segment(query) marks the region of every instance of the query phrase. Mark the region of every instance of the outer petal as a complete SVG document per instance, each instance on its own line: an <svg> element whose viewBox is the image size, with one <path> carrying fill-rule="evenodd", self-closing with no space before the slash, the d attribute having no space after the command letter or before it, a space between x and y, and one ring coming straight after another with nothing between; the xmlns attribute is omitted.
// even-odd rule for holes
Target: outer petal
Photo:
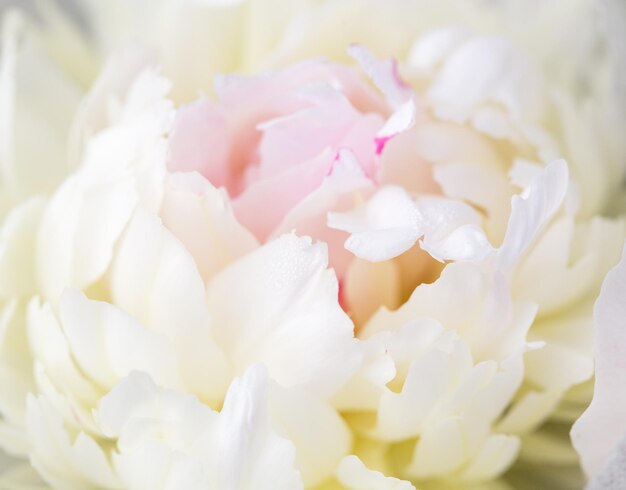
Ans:
<svg viewBox="0 0 626 490"><path fill-rule="evenodd" d="M249 368L243 377L232 382L220 413L215 412L191 395L160 388L144 373L135 372L120 382L100 403L96 416L107 435L117 438L117 449L112 458L126 488L133 490L163 489L216 490L297 490L303 488L298 471L294 468L295 452L291 442L276 435L270 424L267 402L267 373L259 365Z"/></svg>
<svg viewBox="0 0 626 490"><path fill-rule="evenodd" d="M35 293L36 288L36 276L34 268L35 249L37 229L44 206L44 201L40 198L34 198L13 209L7 217L0 231L0 297L8 298L14 295L19 296Z"/></svg>
<svg viewBox="0 0 626 490"><path fill-rule="evenodd" d="M165 97L169 83L150 71L144 71L131 86L124 105L114 117L116 123L99 133L90 142L79 172L68 178L52 198L43 216L38 238L37 251L38 280L45 297L56 301L65 286L88 287L102 277L110 264L114 247L138 202L155 212L160 205L165 164L166 148L164 135L169 129L172 113L171 103Z"/></svg>
<svg viewBox="0 0 626 490"><path fill-rule="evenodd" d="M620 263L607 275L595 307L596 335L596 381L593 399L590 406L572 428L572 441L581 457L583 468L589 477L595 476L604 466L610 453L626 430L626 394L624 390L626 383L626 301L626 248Z"/></svg>
<svg viewBox="0 0 626 490"><path fill-rule="evenodd" d="M240 61L241 46L246 33L243 29L246 3L240 0L232 0L212 2L178 1L165 0L163 4L160 21L155 27L160 35L157 42L166 75L175 81L173 96L180 101L193 100L200 93L211 91L213 79L216 73L230 72L236 69ZM135 31L135 22L130 27L129 34Z"/></svg>
<svg viewBox="0 0 626 490"><path fill-rule="evenodd" d="M91 186L79 175L74 175L66 180L53 197L45 211L39 231L37 246L37 269L39 286L46 298L56 301L66 286L85 288L100 279L107 269L112 258L114 246L131 216L132 211L139 200L132 179L102 181L96 186Z"/></svg>
<svg viewBox="0 0 626 490"><path fill-rule="evenodd" d="M236 262L216 276L208 289L208 300L216 327L216 337L235 366L236 371L241 372L252 362L263 362L268 368L271 377L284 386L303 386L309 388L322 397L327 397L337 390L354 371L359 360L359 350L353 339L352 324L339 305L337 281L332 271L327 269L327 252L323 244L312 245L310 239L286 234Z"/></svg>
<svg viewBox="0 0 626 490"><path fill-rule="evenodd" d="M81 101L72 124L70 136L70 157L73 162L80 157L84 146L95 133L104 129L114 115L112 110L120 104L135 78L151 62L151 53L143 48L135 47L128 47L113 54L105 62L97 79L94 80L88 92Z"/></svg>
<svg viewBox="0 0 626 490"><path fill-rule="evenodd" d="M65 423L70 427L81 430L87 428L96 434L98 430L94 427L91 410L97 403L101 395L101 390L84 375L74 361L69 345L56 316L49 303L40 304L37 298L33 298L28 306L27 327L28 341L34 362L34 376L39 393L46 397L47 403L53 406L57 414L63 417Z"/></svg>
<svg viewBox="0 0 626 490"><path fill-rule="evenodd" d="M0 68L0 147L0 187L2 195L0 199L0 217L4 211L2 202L8 197L14 202L34 194L50 192L67 173L66 158L66 143L69 127L81 93L74 83L49 60L41 48L30 35L26 22L18 12L10 12L3 19L2 57ZM46 80L46 84L36 83L41 80Z"/></svg>
<svg viewBox="0 0 626 490"><path fill-rule="evenodd" d="M32 362L25 331L26 317L24 304L15 300L6 304L0 311L0 411L3 419L0 425L0 446L6 449L9 454L24 455L28 444L23 429L24 425L26 394L36 390L33 377Z"/></svg>

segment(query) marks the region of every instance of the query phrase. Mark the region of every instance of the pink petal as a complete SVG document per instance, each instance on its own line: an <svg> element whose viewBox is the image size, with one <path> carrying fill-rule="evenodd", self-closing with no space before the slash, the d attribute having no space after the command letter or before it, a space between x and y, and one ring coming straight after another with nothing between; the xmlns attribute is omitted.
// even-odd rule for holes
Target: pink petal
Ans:
<svg viewBox="0 0 626 490"><path fill-rule="evenodd" d="M234 170L230 168L231 145L232 137L226 113L206 99L202 99L179 109L170 141L170 151L168 167L171 172L187 172L196 171L203 175L216 187L222 186L232 188Z"/></svg>
<svg viewBox="0 0 626 490"><path fill-rule="evenodd" d="M235 214L239 221L252 232L259 240L264 241L292 208L306 196L318 187L328 173L333 164L334 156L332 151L328 150L310 160L291 167L287 170L269 178L257 181L249 185L233 202Z"/></svg>

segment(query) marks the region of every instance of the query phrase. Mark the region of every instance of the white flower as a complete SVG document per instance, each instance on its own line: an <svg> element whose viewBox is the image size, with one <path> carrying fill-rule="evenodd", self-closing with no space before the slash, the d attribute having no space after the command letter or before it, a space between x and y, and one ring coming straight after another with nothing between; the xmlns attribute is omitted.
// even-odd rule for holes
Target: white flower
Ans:
<svg viewBox="0 0 626 490"><path fill-rule="evenodd" d="M493 5L478 1L362 0L162 0L143 2L83 0L77 6L81 27L51 2L40 5L41 26L14 9L3 19L0 101L0 447L12 457L11 470L0 476L0 489L256 489L377 490L490 486L504 490L526 470L545 486L567 485L577 461L566 432L589 402L594 371L594 303L606 274L619 259L626 233L622 192L626 158L624 106L619 91L619 35L595 32L590 21L595 5L587 0L542 5L515 0ZM606 387L620 384L608 338L616 332L620 266L608 275L597 307L597 381L594 401L574 431L587 475L596 475L621 430ZM614 439L600 443L593 429L607 412L615 425ZM544 479L539 463L561 463L556 482ZM613 26L620 11L608 0L603 6ZM601 420L602 435L614 429Z"/></svg>

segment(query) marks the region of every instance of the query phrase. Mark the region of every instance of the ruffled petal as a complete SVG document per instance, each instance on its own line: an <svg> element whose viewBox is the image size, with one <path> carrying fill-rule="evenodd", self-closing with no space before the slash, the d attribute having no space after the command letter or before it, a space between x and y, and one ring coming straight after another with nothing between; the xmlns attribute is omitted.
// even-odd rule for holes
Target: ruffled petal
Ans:
<svg viewBox="0 0 626 490"><path fill-rule="evenodd" d="M422 237L421 247L438 260L481 260L491 253L492 248L480 227L480 216L466 204L437 197L419 197L414 201L402 187L386 186L381 189L363 206L345 214L329 213L329 226L353 233L346 242L345 247L359 257L375 262L387 260L397 256L409 249Z"/></svg>

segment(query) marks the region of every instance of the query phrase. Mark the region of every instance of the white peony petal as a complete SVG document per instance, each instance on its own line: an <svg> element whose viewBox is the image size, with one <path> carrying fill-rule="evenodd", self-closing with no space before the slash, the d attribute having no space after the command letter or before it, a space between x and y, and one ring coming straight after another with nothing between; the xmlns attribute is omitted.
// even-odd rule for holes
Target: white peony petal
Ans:
<svg viewBox="0 0 626 490"><path fill-rule="evenodd" d="M480 209L485 211L484 228L493 243L499 243L504 235L510 215L510 197L514 192L511 184L500 168L483 163L465 162L447 162L433 166L434 180L440 185L444 195L450 198L457 199L473 205ZM472 154L475 150L468 149Z"/></svg>
<svg viewBox="0 0 626 490"><path fill-rule="evenodd" d="M520 446L520 441L518 438L501 434L492 434L486 440L477 454L472 460L468 466L464 468L460 475L460 479L467 481L487 481L496 478L506 470L513 462L518 454Z"/></svg>
<svg viewBox="0 0 626 490"><path fill-rule="evenodd" d="M34 264L37 229L44 206L44 201L40 198L33 198L14 208L7 216L0 231L0 296L5 298L15 295L21 295L32 294L36 288Z"/></svg>
<svg viewBox="0 0 626 490"><path fill-rule="evenodd" d="M621 220L611 220L598 217L580 222L573 217L568 215L554 219L546 228L541 236L528 252L514 274L512 287L515 295L519 299L532 301L537 303L543 316L564 311L581 302L587 302L597 295L603 278L613 265L619 262L624 238L626 234L626 224ZM544 279L538 283L536 279L539 275ZM568 334L573 338L573 331Z"/></svg>
<svg viewBox="0 0 626 490"><path fill-rule="evenodd" d="M498 269L509 270L534 241L541 230L556 212L563 202L568 186L568 174L567 165L562 159L549 164L542 173L535 178L522 196L514 196L511 205L512 209L508 227L502 244L498 250L497 263Z"/></svg>
<svg viewBox="0 0 626 490"><path fill-rule="evenodd" d="M401 480L391 477L387 477L381 473L367 468L358 457L352 455L344 458L339 466L337 470L337 476L342 485L351 490L415 490L415 488L410 482Z"/></svg>
<svg viewBox="0 0 626 490"><path fill-rule="evenodd" d="M402 187L384 186L365 204L356 210L345 213L329 213L328 226L353 233L346 242L345 247L359 257L375 262L387 260L399 255L412 247L417 240L422 237L421 248L440 261L449 260L481 260L492 252L492 248L480 227L480 215L466 204L438 197L422 196L413 201Z"/></svg>
<svg viewBox="0 0 626 490"><path fill-rule="evenodd" d="M2 416L2 430L0 430L0 443L10 454L24 455L26 446L23 431L26 394L36 390L32 369L32 360L25 330L26 319L25 304L14 300L5 304L0 311L0 412Z"/></svg>
<svg viewBox="0 0 626 490"><path fill-rule="evenodd" d="M387 346L374 337L373 339L360 342L363 355L363 360L358 370L332 399L333 405L344 412L357 412L366 410L373 411L377 409L380 397L386 385L396 377L397 371L394 360L388 351Z"/></svg>
<svg viewBox="0 0 626 490"><path fill-rule="evenodd" d="M71 490L95 490L99 488L122 489L123 487L111 469L107 456L99 445L93 439L81 432L71 441L60 417L46 398L29 395L27 402L27 428L33 445L30 451L31 462L37 470L53 487Z"/></svg>
<svg viewBox="0 0 626 490"><path fill-rule="evenodd" d="M215 455L210 450L216 436L218 415L192 395L158 388L146 373L133 372L119 383L101 400L96 415L104 433L117 439L117 451L113 455L114 467L129 490L147 490L153 488L172 490L179 488L199 489L212 488L210 482L215 480L215 476L210 474L209 468Z"/></svg>
<svg viewBox="0 0 626 490"><path fill-rule="evenodd" d="M166 337L154 334L139 324L134 319L112 305L104 302L88 300L79 290L67 289L63 294L59 303L61 326L66 336L72 355L81 371L102 388L109 390L122 378L135 369L147 372L162 386L171 387L183 387L178 370L176 354L171 343Z"/></svg>
<svg viewBox="0 0 626 490"><path fill-rule="evenodd" d="M270 430L267 410L264 399L267 395L267 373L263 367L256 365L251 367L241 379L235 379L230 387L220 414L220 432L216 454L218 458L217 477L220 489L275 490L292 490L303 489L299 473L294 467L295 452L292 443L279 437Z"/></svg>
<svg viewBox="0 0 626 490"><path fill-rule="evenodd" d="M412 327L420 329L418 325L407 325L399 335L410 340L414 348L414 360L410 364L400 394L387 389L382 395L378 409L376 427L370 432L379 440L399 441L418 436L424 428L425 420L446 395L455 377L462 377L465 371L471 368L472 360L468 349L460 342L449 342L449 336L443 338L442 346L415 345L417 339L423 340L421 333L413 332L412 339L406 330ZM451 349L453 353L447 353L443 349Z"/></svg>
<svg viewBox="0 0 626 490"><path fill-rule="evenodd" d="M197 439L211 435L215 428L217 414L203 404L194 396L158 387L147 373L133 371L100 400L97 410L97 419L106 435L119 438L117 445L119 450L123 453L143 444L146 440L154 437L158 440L160 432L163 440L171 442L175 451L177 444L182 448L187 446L192 447Z"/></svg>
<svg viewBox="0 0 626 490"><path fill-rule="evenodd" d="M435 105L435 112L439 117L457 122L465 122L474 110L482 104L489 103L502 103L513 118L535 120L541 116L544 105L542 90L539 77L535 69L520 50L509 41L498 37L481 37L477 36L466 41L454 50L444 64L428 91L427 96Z"/></svg>
<svg viewBox="0 0 626 490"><path fill-rule="evenodd" d="M112 109L120 104L135 78L151 61L152 55L144 48L132 46L115 53L107 59L97 79L92 83L91 87L79 105L75 118L72 124L70 135L70 157L74 160L80 158L83 147L95 133L104 129L111 121Z"/></svg>
<svg viewBox="0 0 626 490"><path fill-rule="evenodd" d="M167 149L164 134L171 123L172 103L164 98L170 84L149 70L143 72L132 85L126 98L126 104L113 117L115 123L89 141L84 160L78 172L67 179L54 195L44 213L37 243L37 263L39 284L46 298L56 301L64 288L70 286L85 288L100 279L109 266L116 243L139 201L147 208L156 211L160 204Z"/></svg>
<svg viewBox="0 0 626 490"><path fill-rule="evenodd" d="M429 424L422 433L418 441L411 465L407 469L407 474L415 478L424 479L440 477L456 471L466 462L468 455L465 450L469 421L465 420L460 416L445 418L433 424Z"/></svg>
<svg viewBox="0 0 626 490"><path fill-rule="evenodd" d="M353 338L353 325L338 303L338 285L333 271L327 269L328 262L326 249L323 244L312 245L310 239L284 235L242 258L218 274L208 288L208 301L216 329L215 334L219 343L232 361L236 372L241 372L253 362L262 362L267 366L271 377L283 386L305 386L324 398L330 396L352 375L359 361L360 352Z"/></svg>
<svg viewBox="0 0 626 490"><path fill-rule="evenodd" d="M327 226L352 233L345 245L347 249L359 257L375 262L387 260L398 255L412 247L421 234L419 226L419 216L414 203L408 194L401 187L393 186L386 186L378 191L368 200L366 204L352 211L344 213L329 213Z"/></svg>
<svg viewBox="0 0 626 490"><path fill-rule="evenodd" d="M292 442L296 451L296 466L301 473L302 480L306 487L312 487L322 482L332 476L340 460L348 453L352 443L352 435L346 423L337 412L327 401L321 401L300 387L284 388L274 383L270 386L269 395L270 417L277 433Z"/></svg>
<svg viewBox="0 0 626 490"><path fill-rule="evenodd" d="M277 436L270 427L267 403L267 375L261 366L252 366L241 379L235 379L230 387L220 414L199 402L194 396L157 387L147 374L136 372L132 373L103 398L98 408L97 418L106 434L118 438L117 450L113 458L115 466L126 486L133 490L146 490L157 487L169 490L186 489L227 489L256 490L260 488L289 490L302 488L298 471L294 469L295 450L290 442Z"/></svg>
<svg viewBox="0 0 626 490"><path fill-rule="evenodd" d="M0 119L0 188L3 195L1 201L7 197L14 202L29 196L48 192L56 186L68 171L66 160L66 140L72 118L80 97L80 91L70 78L51 61L30 31L31 27L18 11L12 11L2 18L2 52L0 66L0 105L2 112ZM0 202L0 217L4 211ZM46 84L36 83L41 80L46 80Z"/></svg>
<svg viewBox="0 0 626 490"><path fill-rule="evenodd" d="M108 267L112 258L115 244L131 216L132 211L137 203L138 197L131 180L101 181L96 188L90 187L80 176L76 175L67 179L55 194L44 212L37 242L37 260L38 282L45 297L54 301L58 299L65 287L70 286L85 288L100 279Z"/></svg>
<svg viewBox="0 0 626 490"><path fill-rule="evenodd" d="M96 405L100 395L100 391L86 379L73 360L67 340L49 303L41 304L38 298L33 298L28 305L27 330L29 344L35 364L35 372L38 387L40 391L48 396L48 402L57 404L57 411L63 414L69 422L84 426L89 426L88 413L85 407L91 408Z"/></svg>
<svg viewBox="0 0 626 490"><path fill-rule="evenodd" d="M626 295L626 248L620 263L608 273L604 281L600 295L596 303L594 314L596 325L595 349L596 353L596 383L594 389L594 397L588 409L575 424L571 433L572 441L581 458L583 468L589 477L593 477L601 471L609 455L626 429L626 396L624 390L626 379L625 353L626 339L626 303L624 299Z"/></svg>
<svg viewBox="0 0 626 490"><path fill-rule="evenodd" d="M410 66L421 70L430 71L435 69L463 42L470 37L470 32L465 28L457 26L451 26L438 29L422 34L412 46L408 56L408 62Z"/></svg>
<svg viewBox="0 0 626 490"><path fill-rule="evenodd" d="M169 338L177 354L181 375L188 384L188 389L199 395L214 402L221 400L228 382L229 367L223 354L215 342L212 329L220 323L213 323L208 311L203 281L191 255L175 237L153 216L138 208L118 246L116 256L110 272L110 285L113 302L135 318L151 331Z"/></svg>
<svg viewBox="0 0 626 490"><path fill-rule="evenodd" d="M252 234L241 225L234 216L227 193L222 189L217 189L198 174L174 174L167 177L162 206L160 212L163 223L182 243L193 256L205 283L220 270L237 258L250 252L259 245Z"/></svg>
<svg viewBox="0 0 626 490"><path fill-rule="evenodd" d="M514 304L507 284L502 276L485 271L479 264L458 262L445 267L439 279L432 284L423 284L416 288L410 298L397 310L391 311L381 308L360 332L361 337L366 338L384 330L396 330L420 318L434 318L447 329L456 330L468 343L476 360L496 359L502 361L513 355L521 353L525 346L526 335L536 313L536 307L528 303Z"/></svg>
<svg viewBox="0 0 626 490"><path fill-rule="evenodd" d="M200 2L186 0L182 1L163 1L163 7L160 14L163 28L159 33L162 37L157 40L165 73L175 81L174 95L178 101L190 101L202 92L206 93L211 90L215 74L230 72L236 69L240 61L238 50L232 50L236 46L241 49L247 33L243 30L246 2L239 0ZM133 24L130 33L134 30Z"/></svg>
<svg viewBox="0 0 626 490"><path fill-rule="evenodd" d="M476 261L484 259L492 252L492 248L481 227L481 219L479 214L471 207L461 202L435 197L422 196L417 198L416 203L420 218L420 226L423 236L420 246L437 260L461 260Z"/></svg>
<svg viewBox="0 0 626 490"><path fill-rule="evenodd" d="M525 434L530 432L539 427L554 410L562 395L561 389L540 392L536 391L531 391L522 396L521 400L513 404L499 422L496 427L498 432L512 434Z"/></svg>

